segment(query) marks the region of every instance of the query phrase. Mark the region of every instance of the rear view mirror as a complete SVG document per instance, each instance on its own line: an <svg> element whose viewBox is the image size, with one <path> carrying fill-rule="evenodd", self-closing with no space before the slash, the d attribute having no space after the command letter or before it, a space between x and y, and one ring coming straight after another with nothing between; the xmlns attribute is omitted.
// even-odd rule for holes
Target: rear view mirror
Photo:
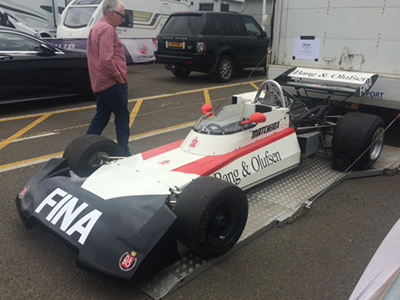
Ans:
<svg viewBox="0 0 400 300"><path fill-rule="evenodd" d="M244 121L240 124L245 125L251 123L262 123L266 121L266 116L263 114L259 112L255 112L250 116L249 120Z"/></svg>
<svg viewBox="0 0 400 300"><path fill-rule="evenodd" d="M211 105L207 103L203 105L201 109L202 113L206 115L208 117L212 115L213 114L213 110Z"/></svg>

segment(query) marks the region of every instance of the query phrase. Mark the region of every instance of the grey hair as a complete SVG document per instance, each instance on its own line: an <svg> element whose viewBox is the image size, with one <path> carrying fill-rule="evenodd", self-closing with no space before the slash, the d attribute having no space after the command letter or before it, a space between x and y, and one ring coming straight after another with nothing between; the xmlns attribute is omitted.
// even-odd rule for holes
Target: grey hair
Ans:
<svg viewBox="0 0 400 300"><path fill-rule="evenodd" d="M111 11L118 10L119 6L123 4L121 0L104 0L102 5L103 15L105 16Z"/></svg>

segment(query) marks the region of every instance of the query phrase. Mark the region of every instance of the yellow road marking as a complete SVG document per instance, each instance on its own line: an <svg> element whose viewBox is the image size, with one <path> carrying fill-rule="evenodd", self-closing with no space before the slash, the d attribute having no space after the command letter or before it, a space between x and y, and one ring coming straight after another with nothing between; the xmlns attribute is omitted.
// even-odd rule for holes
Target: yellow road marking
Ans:
<svg viewBox="0 0 400 300"><path fill-rule="evenodd" d="M206 103L212 105L210 96L209 91L208 89L204 89L203 94L204 92L205 101Z"/></svg>
<svg viewBox="0 0 400 300"><path fill-rule="evenodd" d="M13 141L18 138L25 133L52 115L51 113L47 113L49 114L45 114L41 117L16 133L2 142L0 144L0 150L7 146L8 145Z"/></svg>
<svg viewBox="0 0 400 300"><path fill-rule="evenodd" d="M43 161L43 162L49 160L58 156L60 156L65 152L63 151L61 152L55 153L47 155L34 158L21 161L7 164L3 165L0 166L0 170L14 167L18 166L22 166L21 167L28 164L39 163Z"/></svg>
<svg viewBox="0 0 400 300"><path fill-rule="evenodd" d="M63 155L64 151L60 152L34 158L21 161L7 164L3 165L0 165L0 171L5 169L22 167L26 165L35 164L47 161L51 159L52 158L59 157ZM196 122L194 121L190 122L189 122L172 126L160 129L134 135L130 136L130 141L143 137L148 136L156 135L166 131L171 131L177 129L184 128L188 126L192 125Z"/></svg>
<svg viewBox="0 0 400 300"><path fill-rule="evenodd" d="M128 102L137 102L130 115L130 126L132 125L137 115L143 101L151 100L174 96L199 92L203 92L207 103L211 101L209 94L209 90L214 90L232 87L245 84L250 84L257 89L259 88L253 82L260 82L265 80L259 80L251 82L245 82L221 86L212 87L180 92L147 97L138 99L132 99ZM6 118L0 119L0 122L3 122L31 118L40 117L40 118L4 141L0 142L0 149L2 149L38 124L46 119L51 115L64 113L96 108L96 105L91 105L89 106L55 111L44 114L35 114L23 116ZM0 170L8 168L43 161L62 155L63 152L60 152L43 156L0 166ZM158 134L164 131L173 130L193 124L195 122L190 122L181 124L161 129L139 134L130 136L130 140L144 136ZM81 125L76 127L82 127Z"/></svg>
<svg viewBox="0 0 400 300"><path fill-rule="evenodd" d="M130 121L129 126L130 128L135 120L140 108L142 103L143 103L143 99L140 99L139 101L138 99L130 115Z"/></svg>
<svg viewBox="0 0 400 300"><path fill-rule="evenodd" d="M265 80L255 80L257 81L239 83L227 85L213 87L193 90L174 93L145 97L146 98L133 99L127 100L130 102L134 102L139 100L143 100L144 101L162 98L180 95L188 94L192 93L201 92L205 90L214 90L226 88L246 84L250 84L256 87L253 82L260 82ZM81 107L77 108L61 110L50 112L48 113L53 114L58 114L83 110L96 108L96 105L91 105L89 106ZM20 116L16 117L12 117L0 119L0 122L4 122L9 121L25 119L29 118L33 118L44 115L42 114L31 114L33 115Z"/></svg>
<svg viewBox="0 0 400 300"><path fill-rule="evenodd" d="M258 90L259 87L253 82L251 82L250 85L252 85L254 88Z"/></svg>

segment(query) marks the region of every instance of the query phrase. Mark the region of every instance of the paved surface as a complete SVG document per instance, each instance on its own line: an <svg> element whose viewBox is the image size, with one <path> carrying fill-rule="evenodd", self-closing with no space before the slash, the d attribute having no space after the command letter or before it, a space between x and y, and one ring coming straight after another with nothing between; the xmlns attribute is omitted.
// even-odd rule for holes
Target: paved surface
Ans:
<svg viewBox="0 0 400 300"><path fill-rule="evenodd" d="M298 220L281 228L273 228L180 288L167 295L165 299L320 299L347 299L372 256L387 233L400 217L400 175L380 176L345 181L318 199L309 211ZM39 164L0 173L0 253L0 299L151 299L132 285L100 277L77 268L73 255L41 231L29 230L25 229L20 221L14 205L14 199L20 188L43 164ZM156 146L160 141L155 136L130 143L136 153ZM387 143L399 147L399 124L395 124L390 130ZM162 143L176 140L184 136L188 129L183 129L164 134ZM195 80L188 83L195 84Z"/></svg>

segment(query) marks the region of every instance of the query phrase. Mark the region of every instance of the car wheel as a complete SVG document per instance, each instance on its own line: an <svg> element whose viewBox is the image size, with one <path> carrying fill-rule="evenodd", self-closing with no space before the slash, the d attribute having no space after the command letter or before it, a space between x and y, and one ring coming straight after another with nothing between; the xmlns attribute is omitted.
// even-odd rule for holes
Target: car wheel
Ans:
<svg viewBox="0 0 400 300"><path fill-rule="evenodd" d="M123 156L123 150L117 143L107 138L97 135L85 135L80 137L79 137L70 143L67 147L63 155L66 159L71 170L79 176L86 177L90 175L102 165L103 165L109 156Z"/></svg>
<svg viewBox="0 0 400 300"><path fill-rule="evenodd" d="M373 115L361 113L355 113L347 113L339 122L336 128L332 143L332 150L334 157L344 156L348 160L346 164L347 166L353 163L356 168L365 169L371 167L372 165L379 157L383 147L384 137L384 123L381 118ZM370 148L366 151L369 146Z"/></svg>
<svg viewBox="0 0 400 300"><path fill-rule="evenodd" d="M232 58L228 56L223 56L219 59L215 73L215 76L218 82L227 82L231 80L233 76L234 72L234 64Z"/></svg>
<svg viewBox="0 0 400 300"><path fill-rule="evenodd" d="M248 212L248 203L245 193L238 187L228 182L212 177L199 177L188 185L179 196L176 204L174 208L174 212L177 216L178 240L184 245L201 256L209 258L220 256L226 253L234 246L241 235L246 224Z"/></svg>
<svg viewBox="0 0 400 300"><path fill-rule="evenodd" d="M171 71L176 77L181 78L188 77L190 75L191 71L179 69L177 68L172 69Z"/></svg>

